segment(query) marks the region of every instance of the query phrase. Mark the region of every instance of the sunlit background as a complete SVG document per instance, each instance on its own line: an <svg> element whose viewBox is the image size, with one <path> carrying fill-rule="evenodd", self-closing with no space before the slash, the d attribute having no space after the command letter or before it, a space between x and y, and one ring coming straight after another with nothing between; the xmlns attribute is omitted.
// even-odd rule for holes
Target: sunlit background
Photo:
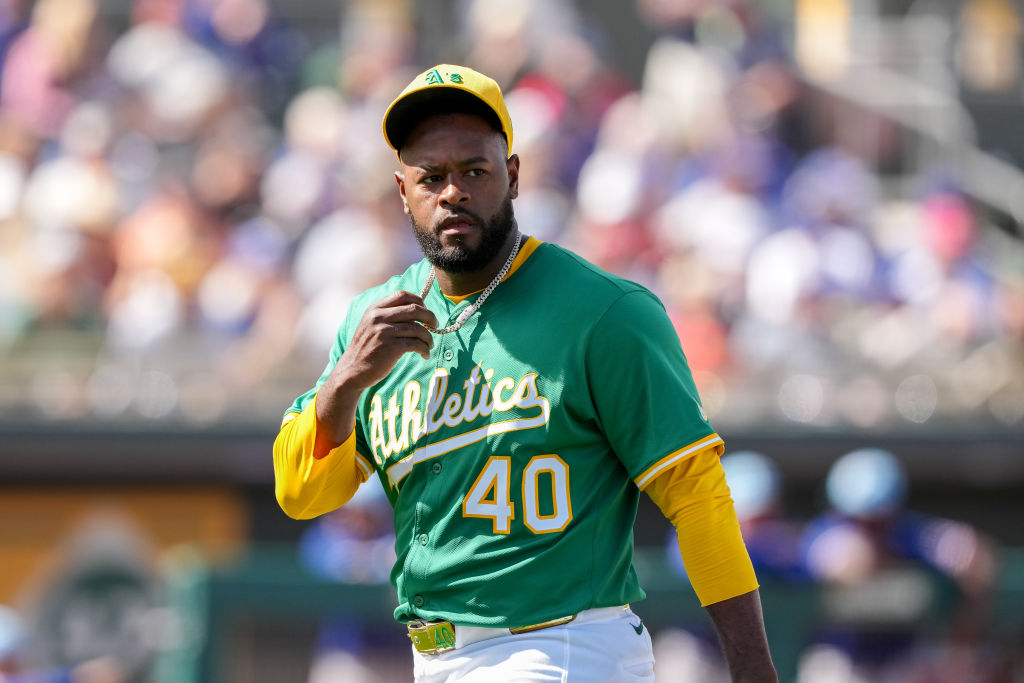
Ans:
<svg viewBox="0 0 1024 683"><path fill-rule="evenodd" d="M764 462L730 477L736 497L766 502L750 517L780 524L766 543L793 562L762 568L767 621L784 681L1024 681L1024 20L1014 0L423 0L4 0L0 8L0 680L304 682L408 679L410 665L402 629L388 622L394 601L386 582L389 540L374 500L320 524L287 521L273 504L270 446L284 409L317 378L349 300L419 258L391 176L396 163L379 130L385 106L417 72L436 62L466 63L495 77L504 88L523 170L516 212L522 232L566 247L657 292L675 323L709 415L730 449L751 451ZM634 606L659 636L660 680L722 680L710 634L684 577L663 552L666 524L645 501L636 533L652 599ZM887 456L847 469L839 488L864 493L855 511L826 484L840 455L867 448ZM914 512L913 543L884 523ZM826 513L850 521L813 536Z"/></svg>

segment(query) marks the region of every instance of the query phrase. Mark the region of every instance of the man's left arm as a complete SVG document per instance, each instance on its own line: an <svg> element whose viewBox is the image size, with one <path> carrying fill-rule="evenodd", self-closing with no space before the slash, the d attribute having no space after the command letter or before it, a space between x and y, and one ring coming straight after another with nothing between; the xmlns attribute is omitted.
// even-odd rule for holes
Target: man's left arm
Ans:
<svg viewBox="0 0 1024 683"><path fill-rule="evenodd" d="M735 681L777 681L758 607L755 612L750 604L757 601L757 581L739 529L737 517L719 458L723 450L722 439L714 432L703 408L678 336L660 301L647 290L636 289L623 293L596 322L588 338L585 358L589 386L602 430L638 486L648 494L677 528L684 563L697 595L714 622Z"/></svg>
<svg viewBox="0 0 1024 683"><path fill-rule="evenodd" d="M755 590L705 606L714 626L733 681L747 683L777 683L778 679L773 665L764 627L759 591Z"/></svg>
<svg viewBox="0 0 1024 683"><path fill-rule="evenodd" d="M713 623L733 681L747 683L777 682L765 631L756 577L744 544L732 500L719 459L722 448L720 443L705 448L686 458L651 481L644 489L676 528L682 558L692 585Z"/></svg>

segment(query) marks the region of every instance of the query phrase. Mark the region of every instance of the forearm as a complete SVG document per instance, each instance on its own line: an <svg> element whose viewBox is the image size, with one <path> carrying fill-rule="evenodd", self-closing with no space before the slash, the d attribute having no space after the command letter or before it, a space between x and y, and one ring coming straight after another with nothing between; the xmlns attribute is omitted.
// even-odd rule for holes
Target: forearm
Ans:
<svg viewBox="0 0 1024 683"><path fill-rule="evenodd" d="M316 408L316 415L318 423L325 432L322 436L334 444L342 444L354 430L356 408L363 389L359 387L353 388L343 368L337 366L317 393Z"/></svg>
<svg viewBox="0 0 1024 683"><path fill-rule="evenodd" d="M733 683L777 683L778 679L771 657L764 625L759 593L756 589L750 592L708 605L705 608L714 625Z"/></svg>
<svg viewBox="0 0 1024 683"><path fill-rule="evenodd" d="M283 425L274 443L273 452L276 498L283 511L291 517L298 519L312 518L338 508L350 499L360 484L372 474L372 466L356 452L354 435L350 435L339 444L334 443L319 425L316 416L316 399L303 412Z"/></svg>

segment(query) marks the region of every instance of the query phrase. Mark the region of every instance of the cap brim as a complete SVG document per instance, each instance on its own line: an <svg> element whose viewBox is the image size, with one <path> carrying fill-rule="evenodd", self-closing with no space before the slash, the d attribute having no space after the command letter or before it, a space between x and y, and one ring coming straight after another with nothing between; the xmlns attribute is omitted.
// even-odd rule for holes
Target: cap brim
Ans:
<svg viewBox="0 0 1024 683"><path fill-rule="evenodd" d="M387 142L395 151L400 151L413 129L425 119L435 114L457 112L475 115L485 119L497 132L501 132L509 143L507 134L498 115L488 103L470 91L457 87L436 86L436 85L407 93L394 102L386 113L384 119L384 134Z"/></svg>

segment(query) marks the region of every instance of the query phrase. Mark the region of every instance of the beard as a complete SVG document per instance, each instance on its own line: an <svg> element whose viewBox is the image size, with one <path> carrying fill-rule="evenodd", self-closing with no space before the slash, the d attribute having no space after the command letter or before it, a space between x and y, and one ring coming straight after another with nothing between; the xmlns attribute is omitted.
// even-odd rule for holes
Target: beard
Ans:
<svg viewBox="0 0 1024 683"><path fill-rule="evenodd" d="M451 273L465 273L479 270L491 263L501 250L516 225L512 204L511 192L505 198L498 210L491 218L485 221L474 213L463 209L458 210L454 213L470 218L481 230L481 241L474 250L462 243L451 246L442 246L439 237L433 229L418 225L414 218L410 216L414 234L425 257L436 269Z"/></svg>

